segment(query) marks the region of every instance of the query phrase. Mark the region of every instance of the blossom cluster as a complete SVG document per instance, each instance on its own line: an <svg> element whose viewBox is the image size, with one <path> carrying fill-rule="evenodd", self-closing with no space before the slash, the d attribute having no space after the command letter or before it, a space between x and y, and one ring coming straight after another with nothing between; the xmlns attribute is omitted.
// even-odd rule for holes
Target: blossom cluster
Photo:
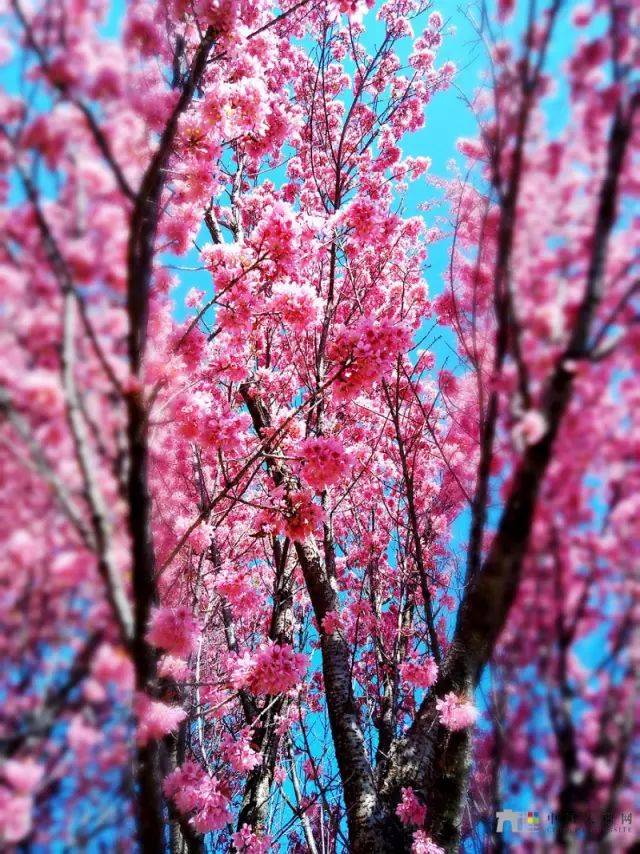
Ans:
<svg viewBox="0 0 640 854"><path fill-rule="evenodd" d="M307 670L309 660L305 654L294 652L291 646L274 643L263 644L254 654L246 653L234 661L231 673L231 682L235 688L247 688L255 694L275 695L289 691L299 684Z"/></svg>
<svg viewBox="0 0 640 854"><path fill-rule="evenodd" d="M434 843L432 839L428 836L426 832L422 830L418 830L413 834L412 854L444 854L444 849Z"/></svg>
<svg viewBox="0 0 640 854"><path fill-rule="evenodd" d="M325 519L325 513L320 505L313 500L313 495L305 489L291 491L288 496L288 505L282 514L276 516L277 530L285 534L294 542L303 542L316 531Z"/></svg>
<svg viewBox="0 0 640 854"><path fill-rule="evenodd" d="M464 729L473 725L478 717L478 709L465 697L457 695L453 692L449 692L442 698L436 700L436 708L439 715L440 722L443 726L452 731L458 731Z"/></svg>
<svg viewBox="0 0 640 854"><path fill-rule="evenodd" d="M187 716L186 711L180 707L152 699L145 693L138 692L134 701L134 710L138 719L137 734L138 745L144 745L161 738L175 731L179 725Z"/></svg>
<svg viewBox="0 0 640 854"><path fill-rule="evenodd" d="M400 666L400 671L403 681L416 687L425 689L431 687L436 681L438 674L438 667L433 658L428 657L425 661L420 662L410 661L403 662Z"/></svg>
<svg viewBox="0 0 640 854"><path fill-rule="evenodd" d="M297 448L303 459L302 477L315 491L320 491L327 486L335 484L348 473L352 460L351 455L346 452L341 442L333 437L318 437L305 440Z"/></svg>
<svg viewBox="0 0 640 854"><path fill-rule="evenodd" d="M419 827L423 826L426 816L426 808L423 802L417 796L411 787L402 787L402 798L400 803L396 809L396 813L402 822L407 825L413 825Z"/></svg>
<svg viewBox="0 0 640 854"><path fill-rule="evenodd" d="M190 822L197 833L206 833L223 828L232 818L229 808L229 800L222 790L220 782L215 776L210 776L194 760L187 760L183 765L177 768L165 778L163 786L166 796L174 802L178 810L186 815L190 815Z"/></svg>
<svg viewBox="0 0 640 854"><path fill-rule="evenodd" d="M178 657L187 657L194 651L199 634L199 627L191 609L185 606L171 607L164 606L155 608L150 618L147 638L148 642Z"/></svg>
<svg viewBox="0 0 640 854"><path fill-rule="evenodd" d="M8 846L21 841L29 832L32 825L32 815L33 799L39 787L43 777L43 768L31 759L7 759L0 767L0 841Z"/></svg>
<svg viewBox="0 0 640 854"><path fill-rule="evenodd" d="M261 763L261 757L260 753L252 748L249 742L250 736L250 728L244 728L237 733L235 739L229 732L224 735L221 742L221 750L225 759L231 766L235 770L242 773L252 770Z"/></svg>
<svg viewBox="0 0 640 854"><path fill-rule="evenodd" d="M338 334L329 355L337 365L335 395L337 400L350 400L369 387L389 370L395 360L406 347L409 340L408 330L400 323L387 319L364 318L361 322L343 330L341 334Z"/></svg>

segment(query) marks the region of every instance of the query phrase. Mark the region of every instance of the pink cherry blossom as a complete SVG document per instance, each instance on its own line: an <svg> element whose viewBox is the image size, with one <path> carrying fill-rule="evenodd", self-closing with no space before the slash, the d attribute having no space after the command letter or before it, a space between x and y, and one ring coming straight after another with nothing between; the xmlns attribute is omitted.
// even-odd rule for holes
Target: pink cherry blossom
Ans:
<svg viewBox="0 0 640 854"><path fill-rule="evenodd" d="M91 666L95 679L102 684L113 683L117 685L124 691L129 691L133 689L134 675L131 660L123 650L116 648L109 644L101 644L94 656Z"/></svg>
<svg viewBox="0 0 640 854"><path fill-rule="evenodd" d="M229 804L228 800L222 792L216 786L212 784L203 796L197 810L191 820L191 824L198 833L206 833L223 828L230 821L232 817L229 811Z"/></svg>
<svg viewBox="0 0 640 854"><path fill-rule="evenodd" d="M432 658L428 658L425 662L406 662L402 663L400 670L403 680L410 684L420 688L428 688L435 684L438 674L438 667Z"/></svg>
<svg viewBox="0 0 640 854"><path fill-rule="evenodd" d="M170 705L160 701L151 699L145 694L138 693L135 699L134 706L138 722L137 733L138 744L143 745L154 739L162 738L166 735L175 731L180 723L187 717L186 711L178 706Z"/></svg>
<svg viewBox="0 0 640 854"><path fill-rule="evenodd" d="M158 664L158 672L161 677L171 679L177 682L186 681L190 678L191 671L188 665L183 659L176 656L166 655L161 658Z"/></svg>
<svg viewBox="0 0 640 854"><path fill-rule="evenodd" d="M225 758L236 771L243 772L250 771L259 765L262 760L260 754L252 748L248 742L250 735L250 730L246 728L239 732L236 740L228 733L224 735L221 744L221 749Z"/></svg>
<svg viewBox="0 0 640 854"><path fill-rule="evenodd" d="M334 484L347 473L351 463L351 458L339 441L333 438L319 437L305 440L298 448L303 458L302 476L309 485L318 491L322 490L325 486Z"/></svg>
<svg viewBox="0 0 640 854"><path fill-rule="evenodd" d="M87 723L81 714L77 714L71 720L67 730L67 736L68 744L82 762L86 761L91 756L95 754L95 750L102 740L102 735L96 728Z"/></svg>
<svg viewBox="0 0 640 854"><path fill-rule="evenodd" d="M247 653L241 658L237 659L234 665L232 675L232 684L236 687L246 686L256 694L269 694L273 695L289 691L298 684L306 672L308 665L308 657L301 653L296 653L289 645L265 644L258 649L255 654L251 655Z"/></svg>
<svg viewBox="0 0 640 854"><path fill-rule="evenodd" d="M217 778L210 776L192 760L188 760L165 778L163 786L165 794L173 801L178 809L186 815L191 814L190 822L196 831L203 833L223 828L231 819L228 800L222 792Z"/></svg>
<svg viewBox="0 0 640 854"><path fill-rule="evenodd" d="M324 520L325 514L321 507L313 501L312 495L305 490L293 490L289 497L291 508L286 510L283 518L278 519L278 527L295 542L303 542L314 532Z"/></svg>
<svg viewBox="0 0 640 854"><path fill-rule="evenodd" d="M280 317L297 334L303 334L315 325L321 309L321 302L314 290L309 286L302 283L283 282L274 284L272 298L270 302L270 310Z"/></svg>
<svg viewBox="0 0 640 854"><path fill-rule="evenodd" d="M272 841L271 837L267 835L259 836L250 830L249 825L245 824L237 832L232 835L232 839L235 851L239 854L267 854L271 849Z"/></svg>
<svg viewBox="0 0 640 854"><path fill-rule="evenodd" d="M200 307L204 295L203 291L195 288L191 288L187 294L185 298L185 305L190 308L195 308Z"/></svg>
<svg viewBox="0 0 640 854"><path fill-rule="evenodd" d="M199 627L190 610L182 605L176 608L168 607L156 608L151 616L148 629L147 638L150 643L180 657L187 657L195 648L199 631Z"/></svg>
<svg viewBox="0 0 640 854"><path fill-rule="evenodd" d="M24 795L29 795L36 791L42 780L44 773L43 768L37 763L30 759L21 760L15 759L5 761L0 768L0 773L15 792Z"/></svg>
<svg viewBox="0 0 640 854"><path fill-rule="evenodd" d="M399 817L403 824L421 827L424 823L426 816L426 807L419 799L411 787L406 787L402 789L402 798L400 803L396 809L396 813Z"/></svg>
<svg viewBox="0 0 640 854"><path fill-rule="evenodd" d="M162 784L166 796L173 800L178 809L183 813L188 814L197 807L201 800L201 791L205 790L209 784L209 779L205 771L196 763L192 760L187 760L184 764L178 767L167 776Z"/></svg>
<svg viewBox="0 0 640 854"><path fill-rule="evenodd" d="M341 630L343 626L340 614L334 611L329 611L324 617L322 621L322 628L325 633L329 635Z"/></svg>
<svg viewBox="0 0 640 854"><path fill-rule="evenodd" d="M518 447L523 447L535 444L544 436L548 429L546 420L540 412L533 410L529 410L523 414L513 429L512 434L514 441Z"/></svg>
<svg viewBox="0 0 640 854"><path fill-rule="evenodd" d="M435 844L425 831L419 830L413 834L412 854L444 854L444 849Z"/></svg>
<svg viewBox="0 0 640 854"><path fill-rule="evenodd" d="M464 729L473 725L478 717L478 711L474 705L465 698L457 695L453 692L450 692L442 698L436 701L436 708L439 714L439 720L442 725L452 731L458 731Z"/></svg>
<svg viewBox="0 0 640 854"><path fill-rule="evenodd" d="M26 838L32 829L32 800L29 796L11 794L9 790L0 785L0 839L4 844L12 846Z"/></svg>

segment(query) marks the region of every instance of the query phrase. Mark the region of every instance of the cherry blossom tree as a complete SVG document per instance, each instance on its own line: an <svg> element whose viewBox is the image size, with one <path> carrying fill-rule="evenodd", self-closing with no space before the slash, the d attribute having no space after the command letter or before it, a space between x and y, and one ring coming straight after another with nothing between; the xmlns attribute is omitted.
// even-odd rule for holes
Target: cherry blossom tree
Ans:
<svg viewBox="0 0 640 854"><path fill-rule="evenodd" d="M431 98L454 98L455 66L443 58L442 43L454 38L440 12L417 0L298 2L278 8L260 0L128 2L115 39L104 34L108 4L98 0L10 1L1 9L7 34L18 46L17 79L0 97L3 222L0 261L3 289L0 357L2 588L3 709L0 715L0 841L8 847L121 845L124 851L438 852L466 845L500 850L494 815L510 794L525 793L557 814L556 843L615 845L613 816L632 807L638 698L638 455L640 20L631 0L594 0L593 5L505 3L478 16L477 39L487 47L487 80L468 100L479 134L459 142L458 165L450 177L427 180L430 158L402 153L424 124ZM561 129L550 129L551 63L562 25L576 38L563 66ZM431 244L448 240L450 258L443 282L425 280ZM425 187L422 215L406 214L406 192L413 181ZM439 364L434 341L442 333L454 341L455 365ZM435 195L449 206L444 218L428 203Z"/></svg>

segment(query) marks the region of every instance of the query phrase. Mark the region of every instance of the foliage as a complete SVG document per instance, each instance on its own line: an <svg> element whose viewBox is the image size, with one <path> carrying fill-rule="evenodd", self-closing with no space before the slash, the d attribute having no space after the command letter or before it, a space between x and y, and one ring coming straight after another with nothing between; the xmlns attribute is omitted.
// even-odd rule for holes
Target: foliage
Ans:
<svg viewBox="0 0 640 854"><path fill-rule="evenodd" d="M546 68L565 4L527 5L524 23L507 2L479 26L491 71L469 105L478 118L478 136L458 142L465 167L428 189L448 202L449 219L405 215L403 201L409 182L424 181L430 159L403 155L402 147L423 124L430 99L454 97L455 67L438 56L447 31L442 15L417 0L385 0L371 13L368 3L306 0L277 9L265 0L130 0L118 40L102 35L108 5L100 0L10 1L2 11L7 33L20 43L21 84L0 94L2 210L0 361L3 710L0 714L0 841L45 850L56 842L77 851L117 839L123 850L435 852L465 844L499 850L494 818L505 797L519 793L557 813L556 843L613 844L613 817L633 804L640 530L639 268L640 14L632 0L600 0L572 11L578 38L566 65L566 123L550 133L546 103L555 85ZM444 284L424 281L430 244L448 238L452 249ZM426 330L438 325L456 338L457 366L438 366Z"/></svg>

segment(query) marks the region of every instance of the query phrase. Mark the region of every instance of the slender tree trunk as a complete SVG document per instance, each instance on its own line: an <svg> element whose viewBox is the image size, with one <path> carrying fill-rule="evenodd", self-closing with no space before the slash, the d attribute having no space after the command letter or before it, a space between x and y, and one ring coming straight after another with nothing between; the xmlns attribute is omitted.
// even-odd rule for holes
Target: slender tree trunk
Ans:
<svg viewBox="0 0 640 854"><path fill-rule="evenodd" d="M254 738L254 747L262 753L262 763L248 774L243 795L242 805L239 813L237 825L239 830L244 824L249 825L254 832L260 834L264 832L268 816L269 802L281 739L276 730L278 717L286 706L284 697L270 709Z"/></svg>
<svg viewBox="0 0 640 854"><path fill-rule="evenodd" d="M155 240L160 216L162 195L166 182L166 167L172 151L180 117L190 105L206 67L206 63L214 41L214 30L209 26L196 51L190 69L183 82L181 94L161 135L157 149L144 175L131 212L127 262L127 312L129 324L128 345L129 367L134 384L141 385L143 364L146 345L151 283L155 253ZM157 597L151 517L151 501L148 484L148 415L142 390L136 386L127 396L127 431L129 462L127 490L130 534L132 545L132 577L135 627L132 648L138 691L147 691L154 688L156 662L153 652L146 643L145 636L150 610ZM138 837L142 851L149 854L159 854L165 849L166 809L162 792L162 744L152 743L138 749L137 759L137 801Z"/></svg>
<svg viewBox="0 0 640 854"><path fill-rule="evenodd" d="M260 834L264 832L268 815L269 801L282 738L277 731L278 719L286 710L289 702L287 696L282 696L261 716L254 729L254 748L260 751L262 760L260 764L248 774L237 824L239 830L245 824L249 825L253 831ZM285 541L284 546L276 536L273 540L273 554L275 574L272 615L269 636L271 641L281 644L293 644L293 568L288 571L289 541ZM248 718L247 722L251 724L252 720Z"/></svg>
<svg viewBox="0 0 640 854"><path fill-rule="evenodd" d="M388 854L402 850L397 821L387 812L379 798L359 719L359 713L352 691L351 657L349 647L339 632L327 633L321 631L321 648L327 705L334 747L343 786L349 832L349 838L354 854ZM314 538L310 536L305 543L295 543L295 550L303 575L317 623L321 627L326 614L338 610L338 596ZM261 439L271 423L269 413L261 402L252 396L248 386L242 386L241 392L252 419L255 431ZM295 480L281 457L265 448L265 460L276 485L285 487L287 492L295 486Z"/></svg>

